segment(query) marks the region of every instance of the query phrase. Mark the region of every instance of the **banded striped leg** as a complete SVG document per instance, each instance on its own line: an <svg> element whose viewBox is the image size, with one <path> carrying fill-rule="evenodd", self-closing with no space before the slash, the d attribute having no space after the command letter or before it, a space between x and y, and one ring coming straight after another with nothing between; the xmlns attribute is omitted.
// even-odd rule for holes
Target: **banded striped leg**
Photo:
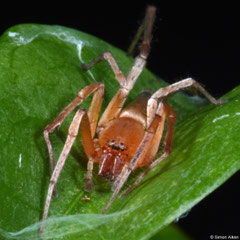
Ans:
<svg viewBox="0 0 240 240"><path fill-rule="evenodd" d="M121 172L117 178L113 185L113 188L114 192L110 200L102 212L102 214L104 214L110 206L115 199L117 195L126 181L131 172L132 172L140 161L145 158L149 150L152 141L155 135L155 133L159 125L163 120L161 116L157 113L161 113L163 110L163 104L162 101L159 105L158 109L153 120L151 124L145 133L143 139L140 144L136 152L130 162L125 164Z"/></svg>
<svg viewBox="0 0 240 240"><path fill-rule="evenodd" d="M61 153L58 161L51 177L47 195L46 200L40 232L41 235L43 233L45 221L48 215L48 212L53 192L54 187L56 184L66 160L68 155L75 140L79 130L79 126L81 126L81 131L84 149L87 156L90 161L94 160L96 156L96 152L94 146L93 140L91 134L90 124L89 120L88 115L84 109L79 109L76 113L72 122L69 128L67 140L66 141L63 149Z"/></svg>
<svg viewBox="0 0 240 240"><path fill-rule="evenodd" d="M140 176L129 189L126 190L121 196L121 198L125 197L127 194L135 188L137 184L139 184L149 171L157 165L169 155L171 151L172 139L173 139L174 127L176 116L175 112L173 110L168 104L164 103L164 110L165 114L167 117L167 130L164 143L164 152L161 156L161 157L157 159L148 166L148 167ZM162 132L159 131L159 134L158 131L153 140L154 141L155 140L159 143L155 145L158 147L159 147L160 140L162 135ZM148 159L147 157L144 161L146 161L145 165L148 165L149 163ZM155 155L148 152L147 156L151 155ZM150 151L154 151L155 150L151 148ZM154 142L151 146L155 146ZM161 129L163 130L163 126ZM142 165L144 165L144 162L143 163Z"/></svg>
<svg viewBox="0 0 240 240"><path fill-rule="evenodd" d="M64 120L77 106L81 104L83 100L87 98L91 93L94 93L92 102L88 112L89 117L91 125L90 127L91 129L91 133L92 137L94 136L98 117L102 101L104 90L104 84L100 83L94 83L82 89L69 105L57 116L55 120L45 127L44 132L44 136L48 149L50 161L51 170L51 174L53 174L54 168L54 161L53 150L51 142L49 137L49 133L53 132L56 128L60 126ZM55 186L54 191L54 195L56 196L57 195L57 191Z"/></svg>

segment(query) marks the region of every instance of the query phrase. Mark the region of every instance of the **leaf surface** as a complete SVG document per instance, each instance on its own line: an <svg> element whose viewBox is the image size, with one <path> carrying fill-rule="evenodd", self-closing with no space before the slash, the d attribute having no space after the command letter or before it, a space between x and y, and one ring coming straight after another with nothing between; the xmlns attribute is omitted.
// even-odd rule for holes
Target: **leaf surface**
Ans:
<svg viewBox="0 0 240 240"><path fill-rule="evenodd" d="M102 112L118 89L118 84L107 62L101 62L87 72L83 71L80 65L90 61L105 51L111 51L124 74L126 75L134 60L125 56L124 52L93 36L66 27L29 24L13 26L0 37L0 142L2 147L0 153L0 184L1 188L0 203L0 235L5 239L37 239L50 176L48 154L43 135L43 130L76 95L81 88L94 82L103 82L106 86ZM211 105L199 108L206 102L200 98L190 97L182 93L177 94L168 101L177 113L177 123L171 155L148 174L141 184L126 197L115 201L105 216L99 214L111 197L110 184L97 176L97 165L95 166L94 181L94 189L91 194L83 192L87 161L81 145L81 137L77 139L64 167L57 185L60 197L52 199L43 239L148 239L160 230L196 204L224 182L240 168L239 135L240 110L239 106L240 88L238 87L225 96L230 102L218 107ZM128 102L144 89L156 90L167 84L145 69L138 80L129 97ZM63 123L58 133L50 134L54 149L56 161L62 149L73 114ZM132 174L124 189L125 189L140 175L141 169ZM88 109L91 97L82 103L81 107ZM83 201L86 194L90 201Z"/></svg>

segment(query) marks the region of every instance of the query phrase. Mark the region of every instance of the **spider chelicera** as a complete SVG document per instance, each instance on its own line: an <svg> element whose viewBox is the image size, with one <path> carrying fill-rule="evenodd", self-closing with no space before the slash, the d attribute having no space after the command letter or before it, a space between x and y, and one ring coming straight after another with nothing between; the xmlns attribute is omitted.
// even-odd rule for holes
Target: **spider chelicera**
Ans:
<svg viewBox="0 0 240 240"><path fill-rule="evenodd" d="M99 121L98 118L104 92L104 83L94 83L82 89L70 103L57 117L54 121L47 125L44 131L44 137L49 151L51 170L52 174L48 190L40 233L42 233L44 228L44 223L47 217L52 195L57 193L55 186L73 144L79 131L81 132L83 147L88 158L87 173L85 187L85 191L90 191L92 187L92 173L94 161L99 164L99 175L113 182L113 195L102 212L103 215L113 202L132 171L139 167L149 165L146 169L135 182L122 196L124 196L132 190L144 177L151 169L168 156L171 150L174 128L174 124L176 116L174 110L165 102L168 95L188 87L194 87L215 105L223 104L224 100L218 101L214 98L200 85L194 80L190 78L185 79L168 86L160 89L153 93L148 90L144 91L132 102L127 106L123 108L124 103L145 65L150 49L150 43L152 35L152 30L156 8L150 5L147 9L144 24L144 35L139 54L136 58L131 69L126 78L122 73L115 60L110 52L106 52L101 55L88 64L82 65L85 70L90 69L95 64L102 60L106 60L112 69L120 86L117 92L105 110ZM84 109L80 108L76 113L70 125L67 138L65 144L55 167L54 163L52 146L49 138L49 134L62 124L65 118L93 92L93 98L88 112ZM165 120L167 118L167 127L164 144L164 152L160 157L154 160L157 153L163 132ZM94 138L96 134L98 138Z"/></svg>

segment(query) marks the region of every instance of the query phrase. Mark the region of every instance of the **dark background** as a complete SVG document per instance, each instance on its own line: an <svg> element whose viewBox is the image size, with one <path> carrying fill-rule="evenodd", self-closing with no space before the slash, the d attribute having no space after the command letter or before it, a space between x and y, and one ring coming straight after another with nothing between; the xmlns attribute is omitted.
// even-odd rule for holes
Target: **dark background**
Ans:
<svg viewBox="0 0 240 240"><path fill-rule="evenodd" d="M165 80L171 83L190 76L203 84L215 97L219 97L226 93L239 84L239 60L238 45L239 19L238 6L218 2L216 5L203 4L202 2L186 4L169 1L169 5L164 5L162 1L122 2L103 3L97 4L91 1L74 3L70 2L59 2L54 6L44 3L35 2L31 5L26 6L13 4L12 6L3 8L5 15L1 15L0 33L2 33L9 27L16 24L27 23L57 24L74 28L94 35L124 50L128 48L135 33L145 14L146 5L153 3L158 9L151 52L148 63L148 68ZM178 224L191 236L195 239L209 239L209 235L240 235L240 226L239 222L240 212L240 202L239 191L240 173L236 174L222 186L194 207L187 216L179 220Z"/></svg>

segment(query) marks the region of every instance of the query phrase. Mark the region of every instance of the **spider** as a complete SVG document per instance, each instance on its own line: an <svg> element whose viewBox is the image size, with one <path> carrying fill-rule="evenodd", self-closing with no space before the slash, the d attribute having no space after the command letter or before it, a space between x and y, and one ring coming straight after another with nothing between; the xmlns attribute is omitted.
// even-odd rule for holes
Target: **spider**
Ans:
<svg viewBox="0 0 240 240"><path fill-rule="evenodd" d="M152 35L152 31L156 10L154 6L148 6L144 23L144 34L139 54L136 58L131 69L126 78L122 73L115 60L110 52L105 52L91 62L83 65L84 70L88 70L101 60L106 60L112 69L120 86L117 92L105 110L98 123L97 122L104 92L104 83L94 83L88 86L84 87L70 103L44 130L44 136L48 149L52 174L47 194L40 233L43 233L44 227L44 223L47 217L51 199L53 194L57 194L55 186L59 177L68 155L80 129L82 137L83 148L88 158L87 171L85 186L85 191L91 191L92 187L92 172L94 162L99 164L98 175L113 182L112 188L114 192L106 207L103 209L102 214L106 212L116 197L132 171L139 167L148 166L131 187L123 193L122 197L129 193L144 177L149 171L170 154L174 129L174 124L176 116L174 110L166 103L166 97L171 94L188 87L193 87L202 93L211 102L216 105L224 103L224 99L218 101L214 98L198 83L190 77L158 90L153 94L148 90L143 91L137 98L127 106L123 108L124 103L145 65L150 49L150 43ZM93 98L88 112L84 109L80 108L76 113L70 125L67 138L65 144L55 167L54 168L53 150L49 137L49 133L53 132L56 128L60 126L66 117L93 92ZM167 120L167 128L164 143L164 152L160 157L153 161L157 153L163 132L165 120ZM98 138L94 138L97 133Z"/></svg>

